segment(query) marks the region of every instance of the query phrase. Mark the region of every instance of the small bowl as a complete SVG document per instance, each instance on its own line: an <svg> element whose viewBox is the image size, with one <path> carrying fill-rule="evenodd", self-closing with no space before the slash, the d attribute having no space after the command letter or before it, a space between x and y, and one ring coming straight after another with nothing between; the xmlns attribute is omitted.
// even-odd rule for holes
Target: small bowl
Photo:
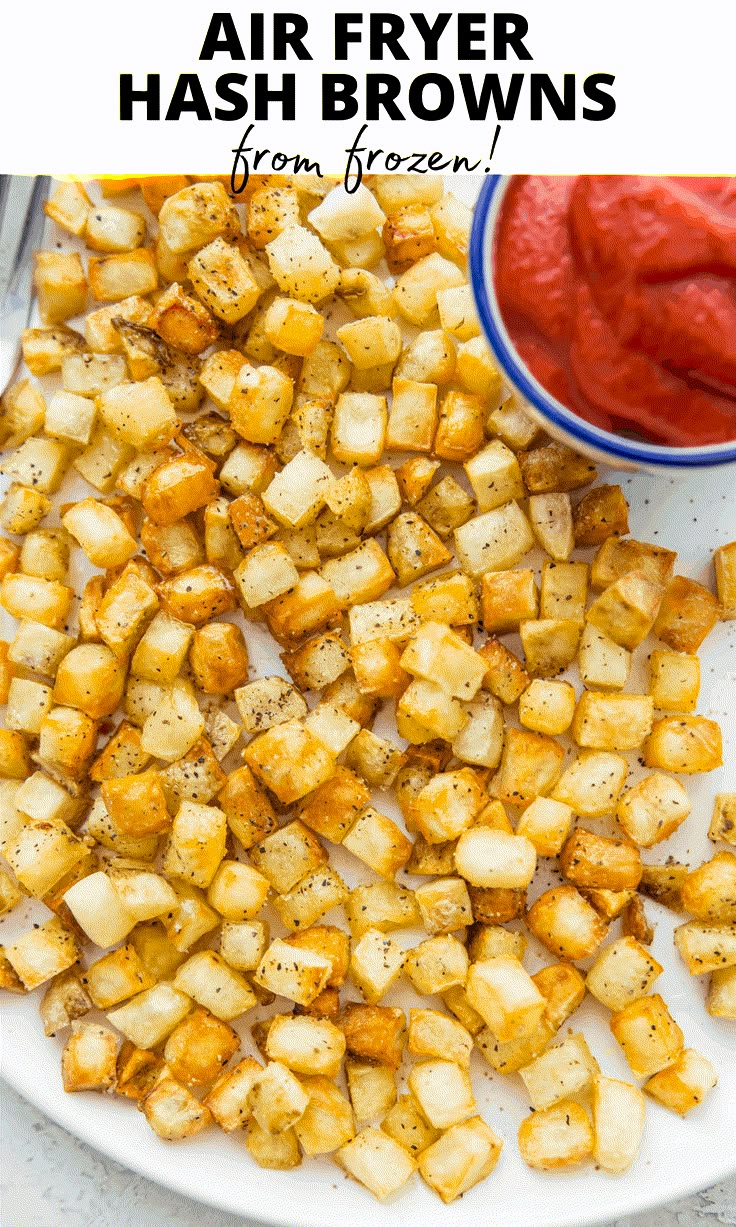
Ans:
<svg viewBox="0 0 736 1227"><path fill-rule="evenodd" d="M521 359L505 326L496 296L493 261L495 230L504 198L513 176L488 176L483 182L475 208L470 243L470 278L481 324L508 383L524 400L528 411L550 435L598 461L619 469L671 472L678 470L704 469L736 463L736 441L695 447L672 447L628 438L592 425L578 416L548 392L540 383Z"/></svg>

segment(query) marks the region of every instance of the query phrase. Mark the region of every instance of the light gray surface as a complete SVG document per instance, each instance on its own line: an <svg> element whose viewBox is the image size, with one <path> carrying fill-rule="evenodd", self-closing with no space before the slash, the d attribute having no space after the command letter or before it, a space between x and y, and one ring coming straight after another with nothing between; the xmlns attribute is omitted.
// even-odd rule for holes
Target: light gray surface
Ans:
<svg viewBox="0 0 736 1227"><path fill-rule="evenodd" d="M2 1083L0 1090L2 1097L0 1145L2 1156L2 1205L0 1211L1 1227L189 1227L256 1227L245 1220L207 1209L164 1189L110 1161L56 1126ZM702 1194L654 1212L619 1220L615 1227L736 1227L736 1178Z"/></svg>

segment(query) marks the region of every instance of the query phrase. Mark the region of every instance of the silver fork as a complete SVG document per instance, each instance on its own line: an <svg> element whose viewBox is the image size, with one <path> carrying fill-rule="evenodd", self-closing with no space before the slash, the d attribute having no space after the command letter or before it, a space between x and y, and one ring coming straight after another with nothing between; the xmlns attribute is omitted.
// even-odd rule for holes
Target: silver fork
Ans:
<svg viewBox="0 0 736 1227"><path fill-rule="evenodd" d="M21 336L29 321L33 298L33 253L40 243L45 223L43 205L48 196L50 179L42 176L34 178L2 175L0 179L0 395L5 391L15 372L20 358Z"/></svg>

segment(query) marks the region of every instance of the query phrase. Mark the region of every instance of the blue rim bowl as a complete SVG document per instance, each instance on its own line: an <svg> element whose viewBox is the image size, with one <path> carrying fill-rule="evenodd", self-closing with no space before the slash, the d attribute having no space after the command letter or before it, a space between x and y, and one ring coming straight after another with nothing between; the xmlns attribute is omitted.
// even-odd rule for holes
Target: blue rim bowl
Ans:
<svg viewBox="0 0 736 1227"><path fill-rule="evenodd" d="M501 206L513 176L488 176L483 182L475 209L470 240L470 276L473 293L483 330L510 385L524 398L532 415L544 425L550 434L599 460L620 468L671 471L679 469L708 468L736 462L736 441L699 447L679 448L632 440L597 427L582 419L549 393L539 382L520 358L505 326L496 296L494 278L494 237Z"/></svg>

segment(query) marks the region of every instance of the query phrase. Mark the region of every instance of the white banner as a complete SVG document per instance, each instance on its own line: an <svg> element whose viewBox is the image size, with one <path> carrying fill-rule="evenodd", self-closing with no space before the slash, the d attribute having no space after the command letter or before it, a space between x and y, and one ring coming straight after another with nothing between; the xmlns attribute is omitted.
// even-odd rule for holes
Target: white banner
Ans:
<svg viewBox="0 0 736 1227"><path fill-rule="evenodd" d="M93 0L33 0L4 6L0 25L4 61L0 78L3 172L60 174L231 173L318 169L323 173L410 170L450 173L527 172L735 173L733 61L736 20L733 0L518 0L494 11L475 0L424 7L411 1L340 0L297 5L260 0L219 10L198 0L128 0L121 6Z"/></svg>

